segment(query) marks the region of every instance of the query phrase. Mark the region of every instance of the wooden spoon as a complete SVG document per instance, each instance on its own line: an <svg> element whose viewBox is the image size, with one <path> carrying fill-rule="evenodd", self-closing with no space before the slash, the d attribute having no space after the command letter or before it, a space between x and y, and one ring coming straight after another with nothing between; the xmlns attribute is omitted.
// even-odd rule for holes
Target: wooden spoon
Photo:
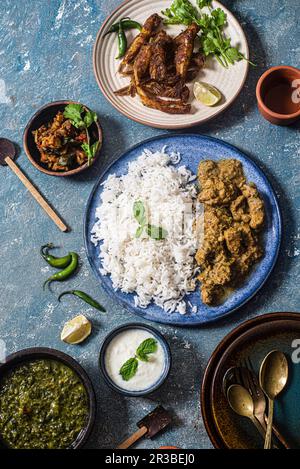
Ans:
<svg viewBox="0 0 300 469"><path fill-rule="evenodd" d="M39 192L28 179L16 164L14 161L13 161L16 155L15 145L8 139L0 138L0 164L3 166L8 165L10 168L17 176L29 191L31 194L47 214L51 218L61 231L65 232L68 231L68 228L59 217Z"/></svg>

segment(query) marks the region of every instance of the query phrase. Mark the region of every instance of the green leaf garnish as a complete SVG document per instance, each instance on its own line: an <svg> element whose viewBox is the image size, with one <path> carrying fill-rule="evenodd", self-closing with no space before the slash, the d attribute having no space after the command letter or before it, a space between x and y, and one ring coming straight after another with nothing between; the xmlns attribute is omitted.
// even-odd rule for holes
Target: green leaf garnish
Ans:
<svg viewBox="0 0 300 469"><path fill-rule="evenodd" d="M157 347L158 347L156 339L152 338L148 338L143 341L137 348L135 357L129 359L124 363L120 369L119 373L122 377L124 381L128 381L136 374L138 367L138 359L144 362L148 362L148 355L157 351Z"/></svg>
<svg viewBox="0 0 300 469"><path fill-rule="evenodd" d="M92 160L95 156L101 142L98 141L91 145L90 142L90 137L88 129L92 124L92 123L97 121L97 115L94 111L85 110L81 104L75 103L69 103L65 108L64 113L64 117L70 120L73 126L79 129L84 129L86 132L88 141L82 144L81 146L88 158L88 165L90 165Z"/></svg>
<svg viewBox="0 0 300 469"><path fill-rule="evenodd" d="M64 113L64 117L71 120L72 125L76 127L77 128L83 128L85 125L83 120L81 116L84 110L82 105L81 104L73 103L69 103L65 108Z"/></svg>
<svg viewBox="0 0 300 469"><path fill-rule="evenodd" d="M137 358L133 357L135 358L131 358L124 363L121 368L119 372L119 373L124 381L128 381L136 374L138 366L138 362Z"/></svg>
<svg viewBox="0 0 300 469"><path fill-rule="evenodd" d="M166 238L168 234L166 230L161 227L158 227L147 223L146 212L145 207L142 201L136 201L133 206L133 214L140 226L137 228L136 232L135 237L138 238L142 235L144 228L146 228L147 234L153 239L158 240L162 240Z"/></svg>
<svg viewBox="0 0 300 469"><path fill-rule="evenodd" d="M200 9L204 8L205 7L211 7L212 1L213 0L197 0L197 4Z"/></svg>
<svg viewBox="0 0 300 469"><path fill-rule="evenodd" d="M148 224L147 227L147 232L149 236L153 239L158 240L164 240L167 236L168 232L164 229L162 227L158 227L153 225Z"/></svg>
<svg viewBox="0 0 300 469"><path fill-rule="evenodd" d="M144 226L146 222L146 213L144 205L142 201L137 201L134 203L133 210L134 216L138 223L142 226Z"/></svg>
<svg viewBox="0 0 300 469"><path fill-rule="evenodd" d="M84 118L84 123L86 128L89 128L92 124L93 123L97 121L97 114L95 112L91 111L86 111Z"/></svg>
<svg viewBox="0 0 300 469"><path fill-rule="evenodd" d="M157 351L157 342L156 340L152 338L147 338L149 339L144 340L139 346L136 351L136 357L140 359L142 361L147 362L148 360L148 355Z"/></svg>
<svg viewBox="0 0 300 469"><path fill-rule="evenodd" d="M88 165L92 164L91 163L91 161L95 156L100 144L99 141L98 141L91 145L90 145L87 143L83 143L82 146L81 146L84 151L88 157Z"/></svg>
<svg viewBox="0 0 300 469"><path fill-rule="evenodd" d="M144 228L144 226L139 226L136 231L136 233L135 237L138 238L142 235Z"/></svg>
<svg viewBox="0 0 300 469"><path fill-rule="evenodd" d="M231 65L240 60L247 60L239 50L231 45L231 38L226 36L223 30L227 22L227 16L222 8L212 9L212 0L197 0L197 8L193 6L189 0L174 0L169 8L161 12L165 17L165 24L182 24L187 26L194 22L198 24L201 30L199 35L200 43L200 50L202 50L205 56L213 55L223 67L227 68ZM209 12L203 12L202 8L209 7ZM252 62L248 61L251 65L255 65Z"/></svg>

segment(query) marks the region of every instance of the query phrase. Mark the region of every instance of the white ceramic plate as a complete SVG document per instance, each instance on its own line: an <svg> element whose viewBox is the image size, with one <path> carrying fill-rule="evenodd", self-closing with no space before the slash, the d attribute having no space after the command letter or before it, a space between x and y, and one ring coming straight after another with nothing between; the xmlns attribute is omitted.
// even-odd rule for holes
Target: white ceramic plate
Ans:
<svg viewBox="0 0 300 469"><path fill-rule="evenodd" d="M190 114L182 115L171 115L144 107L137 95L135 98L114 96L115 91L129 84L129 79L118 74L119 61L114 58L119 54L116 34L111 34L104 37L105 32L110 28L110 26L124 17L129 17L143 24L151 14L160 12L170 6L172 0L127 0L118 7L104 23L98 33L94 47L93 56L94 72L99 86L105 96L118 111L134 121L157 128L172 129L187 128L207 121L218 115L231 104L241 91L247 76L248 68L248 62L243 60L226 69L219 64L216 59L209 59L206 63L205 68L200 71L196 80L207 82L219 89L223 96L222 102L213 107L207 107L197 102L191 92L192 110ZM249 59L249 52L246 37L240 25L234 16L219 2L213 1L213 8L221 7L226 12L228 24L225 31L227 35L231 37L233 46L238 46L240 51ZM174 36L181 32L185 26L172 26L165 27L169 34ZM139 31L134 30L126 33L129 44ZM191 0L193 4L197 4L195 0Z"/></svg>

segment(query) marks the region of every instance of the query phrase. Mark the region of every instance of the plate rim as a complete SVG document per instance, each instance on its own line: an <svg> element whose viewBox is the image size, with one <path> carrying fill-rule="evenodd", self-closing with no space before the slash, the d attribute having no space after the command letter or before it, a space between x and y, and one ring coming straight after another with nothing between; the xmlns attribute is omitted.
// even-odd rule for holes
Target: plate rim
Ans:
<svg viewBox="0 0 300 469"><path fill-rule="evenodd" d="M246 47L246 56L247 60L245 73L242 81L237 91L228 102L220 111L213 115L199 120L197 122L182 124L159 124L150 122L146 119L135 118L135 117L128 114L127 112L120 109L118 105L111 101L110 97L104 86L102 84L97 72L96 59L96 51L99 41L104 29L109 22L112 16L128 3L133 0L123 0L106 18L98 31L93 47L92 57L94 77L102 93L107 100L120 114L133 121L153 128L174 130L177 129L185 129L201 125L217 117L230 107L240 94L243 89L249 73L249 46L247 38L243 28L240 22L232 12L218 0L216 0L223 9L227 12L229 12L240 27L242 36Z"/></svg>
<svg viewBox="0 0 300 469"><path fill-rule="evenodd" d="M212 386L219 361L228 348L238 337L256 327L273 320L278 321L293 320L300 321L300 313L295 311L293 312L283 312L273 312L260 315L243 322L230 331L219 343L212 353L206 365L203 376L200 392L200 401L201 413L205 429L214 448L219 449L229 449L225 443L217 429L213 415L211 399Z"/></svg>
<svg viewBox="0 0 300 469"><path fill-rule="evenodd" d="M218 143L240 153L250 161L272 191L278 222L278 242L272 264L267 275L254 292L247 298L236 306L220 316L214 316L210 319L204 322L200 319L192 323L186 323L171 320L172 315L166 315L166 318L161 320L147 317L147 313L144 315L137 312L130 308L124 300L114 297L114 300L132 314L134 314L145 320L152 322L179 327L200 327L208 324L212 324L217 321L225 318L238 310L254 297L267 281L273 270L277 262L282 240L282 219L281 212L275 191L271 183L263 171L256 163L253 159L237 147L218 138L201 134L191 133L169 133L148 138L132 146L118 155L99 176L92 189L86 204L83 216L83 232L85 251L90 265L95 276L105 291L108 296L112 294L103 281L102 276L99 277L98 269L95 266L89 253L88 244L87 222L88 218L88 213L91 201L101 181L108 173L113 165L126 154L133 151L140 146L145 145L154 141L161 140L168 138L187 138L191 137L202 138Z"/></svg>

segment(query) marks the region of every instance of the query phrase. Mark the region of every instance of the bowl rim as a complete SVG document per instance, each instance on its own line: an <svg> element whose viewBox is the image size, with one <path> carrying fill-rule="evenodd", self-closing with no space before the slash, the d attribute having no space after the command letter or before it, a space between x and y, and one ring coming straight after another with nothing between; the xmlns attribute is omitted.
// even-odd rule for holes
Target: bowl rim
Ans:
<svg viewBox="0 0 300 469"><path fill-rule="evenodd" d="M164 384L168 377L172 366L172 357L169 344L165 337L155 328L147 324L136 322L123 324L115 328L105 337L100 350L99 359L99 363L102 374L107 385L112 389L122 395L129 397L140 397L145 396L159 389ZM163 346L165 354L165 367L163 372L159 379L154 384L154 385L144 390L136 391L132 391L126 390L118 386L108 375L105 365L105 354L108 346L112 339L122 332L129 329L140 329L145 330L156 336Z"/></svg>
<svg viewBox="0 0 300 469"><path fill-rule="evenodd" d="M67 449L77 449L82 447L87 441L93 429L95 421L97 405L95 392L90 378L85 370L74 358L67 354L56 349L45 347L32 347L30 348L22 349L7 356L5 362L0 365L0 383L3 374L10 371L23 362L40 359L50 359L62 362L63 363L70 368L79 376L84 386L87 393L89 404L88 418L85 426ZM1 440L4 445L6 444Z"/></svg>
<svg viewBox="0 0 300 469"><path fill-rule="evenodd" d="M280 65L278 66L274 66L267 69L260 77L257 83L256 90L256 95L258 104L264 111L267 114L271 117L285 121L295 118L300 117L300 109L294 113L288 114L283 114L277 113L273 111L265 105L262 96L262 86L266 78L275 72L280 71L291 71L296 72L299 76L300 80L300 69L292 66L284 65Z"/></svg>
<svg viewBox="0 0 300 469"><path fill-rule="evenodd" d="M27 123L23 133L23 147L27 156L29 160L35 168L44 173L51 176L62 177L71 176L79 173L92 166L98 158L103 145L103 133L101 125L98 118L96 122L94 122L97 128L99 139L100 144L95 156L92 161L89 167L87 163L83 165L69 171L63 172L57 172L46 169L41 166L32 156L28 146L28 139L29 129L40 114L45 110L52 107L66 105L72 103L76 104L80 104L87 110L92 111L89 107L82 103L78 101L72 100L58 100L47 103L37 110L32 116Z"/></svg>

